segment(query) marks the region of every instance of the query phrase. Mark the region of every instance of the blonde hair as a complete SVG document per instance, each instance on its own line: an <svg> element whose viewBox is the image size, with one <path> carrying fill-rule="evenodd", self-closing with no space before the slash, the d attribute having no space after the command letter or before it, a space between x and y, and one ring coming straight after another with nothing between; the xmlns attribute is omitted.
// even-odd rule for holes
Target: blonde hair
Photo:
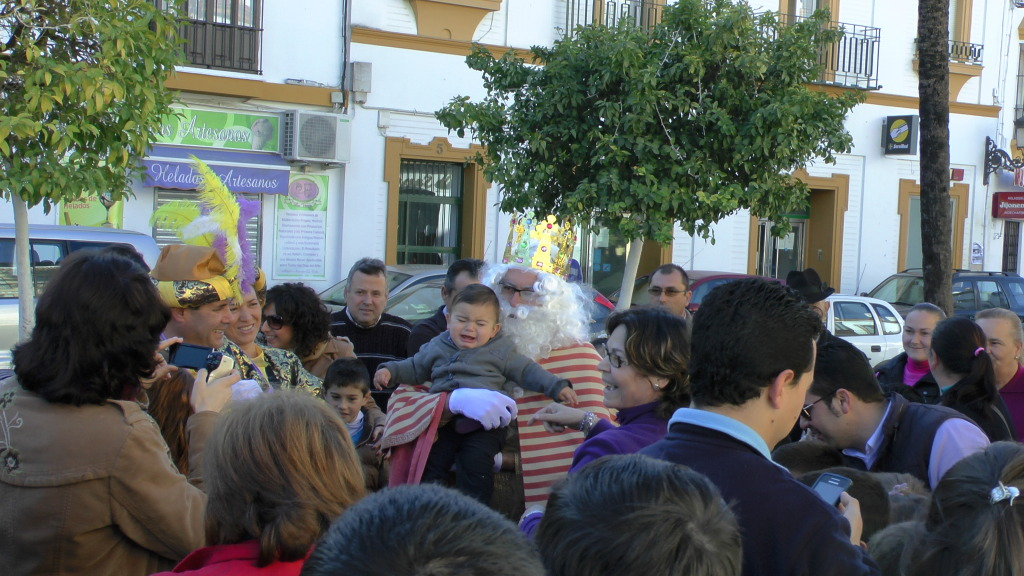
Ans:
<svg viewBox="0 0 1024 576"><path fill-rule="evenodd" d="M1018 315L1013 311L1003 308L991 308L981 310L975 315L975 320L990 319L1002 319L1010 322L1012 330L1017 343L1024 343L1024 327Z"/></svg>
<svg viewBox="0 0 1024 576"><path fill-rule="evenodd" d="M203 475L208 498L206 509L206 533L208 544L229 544L257 538L260 549L257 565L261 567L277 561L294 561L304 558L333 520L365 494L362 468L345 425L335 411L319 400L298 392L277 391L236 405L220 417L203 455Z"/></svg>

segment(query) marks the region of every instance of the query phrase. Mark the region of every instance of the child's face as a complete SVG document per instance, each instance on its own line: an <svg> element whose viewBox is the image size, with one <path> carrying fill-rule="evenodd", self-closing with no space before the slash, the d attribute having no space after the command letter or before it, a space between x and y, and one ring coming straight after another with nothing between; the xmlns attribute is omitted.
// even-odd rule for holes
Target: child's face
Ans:
<svg viewBox="0 0 1024 576"><path fill-rule="evenodd" d="M498 312L494 307L484 304L479 305L460 302L447 315L449 332L454 343L459 349L473 349L484 345L497 334L500 328L497 319Z"/></svg>
<svg viewBox="0 0 1024 576"><path fill-rule="evenodd" d="M352 423L357 417L361 408L365 405L366 397L371 396L368 391L364 394L358 386L333 386L326 392L326 400L329 405L332 406L347 423Z"/></svg>

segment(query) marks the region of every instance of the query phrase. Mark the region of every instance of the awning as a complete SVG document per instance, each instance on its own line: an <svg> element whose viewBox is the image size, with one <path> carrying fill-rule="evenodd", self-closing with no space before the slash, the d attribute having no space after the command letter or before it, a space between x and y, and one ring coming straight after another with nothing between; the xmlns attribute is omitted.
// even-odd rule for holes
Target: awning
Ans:
<svg viewBox="0 0 1024 576"><path fill-rule="evenodd" d="M192 165L190 156L195 156L210 166L232 192L288 194L290 165L278 154L221 149L201 148L154 144L142 162L145 170L143 185L182 190L195 190L201 178Z"/></svg>

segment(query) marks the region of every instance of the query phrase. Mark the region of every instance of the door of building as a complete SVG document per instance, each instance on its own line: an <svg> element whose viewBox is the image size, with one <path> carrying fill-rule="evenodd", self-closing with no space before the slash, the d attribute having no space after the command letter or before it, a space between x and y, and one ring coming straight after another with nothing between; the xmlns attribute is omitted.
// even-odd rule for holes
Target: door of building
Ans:
<svg viewBox="0 0 1024 576"><path fill-rule="evenodd" d="M784 279L791 270L800 270L804 269L806 237L806 220L790 219L792 228L789 234L782 238L777 238L771 235L771 222L765 219L761 219L758 224L757 256L755 272L758 275Z"/></svg>

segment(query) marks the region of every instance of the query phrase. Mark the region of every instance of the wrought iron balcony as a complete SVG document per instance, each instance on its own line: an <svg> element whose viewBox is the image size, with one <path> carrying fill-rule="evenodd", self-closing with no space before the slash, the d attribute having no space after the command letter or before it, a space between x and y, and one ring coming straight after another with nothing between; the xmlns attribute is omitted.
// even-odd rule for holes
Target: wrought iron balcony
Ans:
<svg viewBox="0 0 1024 576"><path fill-rule="evenodd" d="M179 22L179 34L183 38L186 57L191 66L241 71L246 72L261 73L261 53L260 49L262 29L217 23L201 20L186 19Z"/></svg>
<svg viewBox="0 0 1024 576"><path fill-rule="evenodd" d="M983 59L983 50L984 46L980 44L973 44L968 42L954 41L949 41L949 55L950 62L972 65L982 65Z"/></svg>
<svg viewBox="0 0 1024 576"><path fill-rule="evenodd" d="M662 12L665 6L665 0L566 0L566 16L563 34L567 37L571 37L578 26L602 25L607 26L617 25L621 20L629 19L638 25L646 29L651 27L660 21Z"/></svg>

